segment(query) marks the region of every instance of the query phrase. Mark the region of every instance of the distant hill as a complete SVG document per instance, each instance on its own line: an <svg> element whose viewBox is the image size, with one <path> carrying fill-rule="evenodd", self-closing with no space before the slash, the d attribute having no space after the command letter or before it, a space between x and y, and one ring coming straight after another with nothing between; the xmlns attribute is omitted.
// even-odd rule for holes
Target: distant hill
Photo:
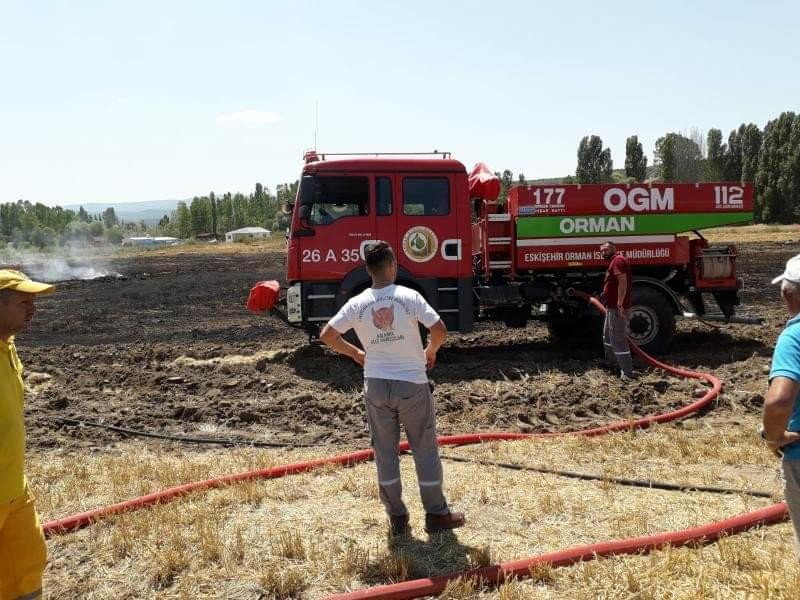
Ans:
<svg viewBox="0 0 800 600"><path fill-rule="evenodd" d="M121 221L136 222L144 221L148 225L156 224L164 215L171 215L180 200L154 200L125 203L91 203L67 205L63 208L77 211L81 206L90 214L101 213L111 206L118 217Z"/></svg>

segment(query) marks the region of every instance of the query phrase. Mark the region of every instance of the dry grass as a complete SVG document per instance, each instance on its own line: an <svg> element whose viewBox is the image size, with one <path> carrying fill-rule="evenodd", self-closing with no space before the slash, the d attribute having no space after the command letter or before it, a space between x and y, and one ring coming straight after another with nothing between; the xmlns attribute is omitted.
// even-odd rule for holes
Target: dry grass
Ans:
<svg viewBox="0 0 800 600"><path fill-rule="evenodd" d="M605 481L587 482L466 463L445 463L448 498L467 512L468 526L456 532L426 536L422 531L423 512L416 493L413 463L407 456L401 462L413 529L412 536L387 542L387 524L376 493L372 463L348 469L329 468L279 480L251 482L187 497L181 501L109 519L82 531L49 540L51 559L45 582L51 597L268 598L319 598L329 593L462 570L592 542L691 527L764 506L769 502L747 496L668 492L616 486ZM790 598L800 582L800 570L792 554L790 525L782 524L695 549L666 549L650 555L588 562L568 568L535 567L530 578L487 589L475 580L452 583L446 598L688 598L707 597ZM775 476L777 465L754 438L755 418L746 416L746 425L720 432L700 424L694 432L666 426L647 433L473 446L447 450L450 454L621 476L779 490ZM43 517L48 520L188 480L308 458L320 452L253 450L165 453L156 446L133 442L114 453L67 457L54 452L32 457L29 470Z"/></svg>
<svg viewBox="0 0 800 600"><path fill-rule="evenodd" d="M258 254L268 251L285 250L286 246L285 235L281 232L275 232L270 238L260 239L244 242L227 243L223 242L212 243L195 241L184 242L173 246L152 249L144 248L119 248L114 251L115 256L145 256L149 257L190 255L195 256L209 255L210 256L248 254Z"/></svg>
<svg viewBox="0 0 800 600"><path fill-rule="evenodd" d="M737 227L725 227L703 230L702 234L712 242L732 242L736 243L751 242L783 242L800 240L800 225L775 225L760 224Z"/></svg>

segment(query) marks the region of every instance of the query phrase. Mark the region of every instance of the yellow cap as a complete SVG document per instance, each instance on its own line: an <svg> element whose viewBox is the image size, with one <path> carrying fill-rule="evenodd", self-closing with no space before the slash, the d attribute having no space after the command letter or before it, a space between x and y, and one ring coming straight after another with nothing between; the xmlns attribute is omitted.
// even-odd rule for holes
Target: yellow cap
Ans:
<svg viewBox="0 0 800 600"><path fill-rule="evenodd" d="M45 294L52 293L55 289L53 285L32 281L24 273L14 270L0 270L0 290L9 289L25 293L38 294Z"/></svg>

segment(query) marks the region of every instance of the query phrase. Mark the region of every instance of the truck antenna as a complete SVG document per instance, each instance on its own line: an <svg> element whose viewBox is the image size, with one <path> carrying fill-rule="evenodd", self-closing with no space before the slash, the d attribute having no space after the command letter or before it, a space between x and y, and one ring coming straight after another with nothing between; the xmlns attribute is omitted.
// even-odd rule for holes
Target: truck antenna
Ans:
<svg viewBox="0 0 800 600"><path fill-rule="evenodd" d="M315 121L314 138L314 142L313 147L316 152L317 148L317 144L318 124L318 101L319 100L315 101Z"/></svg>

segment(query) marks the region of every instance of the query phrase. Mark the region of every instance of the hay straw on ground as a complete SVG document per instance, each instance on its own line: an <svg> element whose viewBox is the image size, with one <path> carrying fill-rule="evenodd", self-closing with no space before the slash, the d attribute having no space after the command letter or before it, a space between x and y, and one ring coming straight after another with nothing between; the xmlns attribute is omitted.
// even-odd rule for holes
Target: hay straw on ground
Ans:
<svg viewBox="0 0 800 600"><path fill-rule="evenodd" d="M181 501L109 519L83 531L49 540L51 559L45 582L52 597L116 598L121 597L199 598L320 597L328 593L461 570L495 561L505 561L590 542L692 527L764 506L768 501L745 496L654 491L462 463L445 463L445 483L449 500L468 514L468 526L451 535L425 536L411 458L402 458L402 470L414 533L411 539L387 544L386 522L377 494L372 463L348 469L332 468L276 480L245 483L220 490L192 495ZM674 598L727 597L788 598L800 581L792 551L790 525L780 525L724 540L707 548L662 550L650 556L609 559L561 569L540 569L533 581L512 582L491 591L467 583L448 590L449 597L524 598ZM626 433L591 439L576 438L475 446L446 450L461 456L628 477L651 477L674 482L776 489L776 464L754 438L755 419L750 416L742 427L721 432L702 426L691 432L665 426L647 433ZM28 470L45 520L192 480L318 456L315 451L233 450L162 452L157 445L129 442L109 454L82 456L47 453L32 458Z"/></svg>

